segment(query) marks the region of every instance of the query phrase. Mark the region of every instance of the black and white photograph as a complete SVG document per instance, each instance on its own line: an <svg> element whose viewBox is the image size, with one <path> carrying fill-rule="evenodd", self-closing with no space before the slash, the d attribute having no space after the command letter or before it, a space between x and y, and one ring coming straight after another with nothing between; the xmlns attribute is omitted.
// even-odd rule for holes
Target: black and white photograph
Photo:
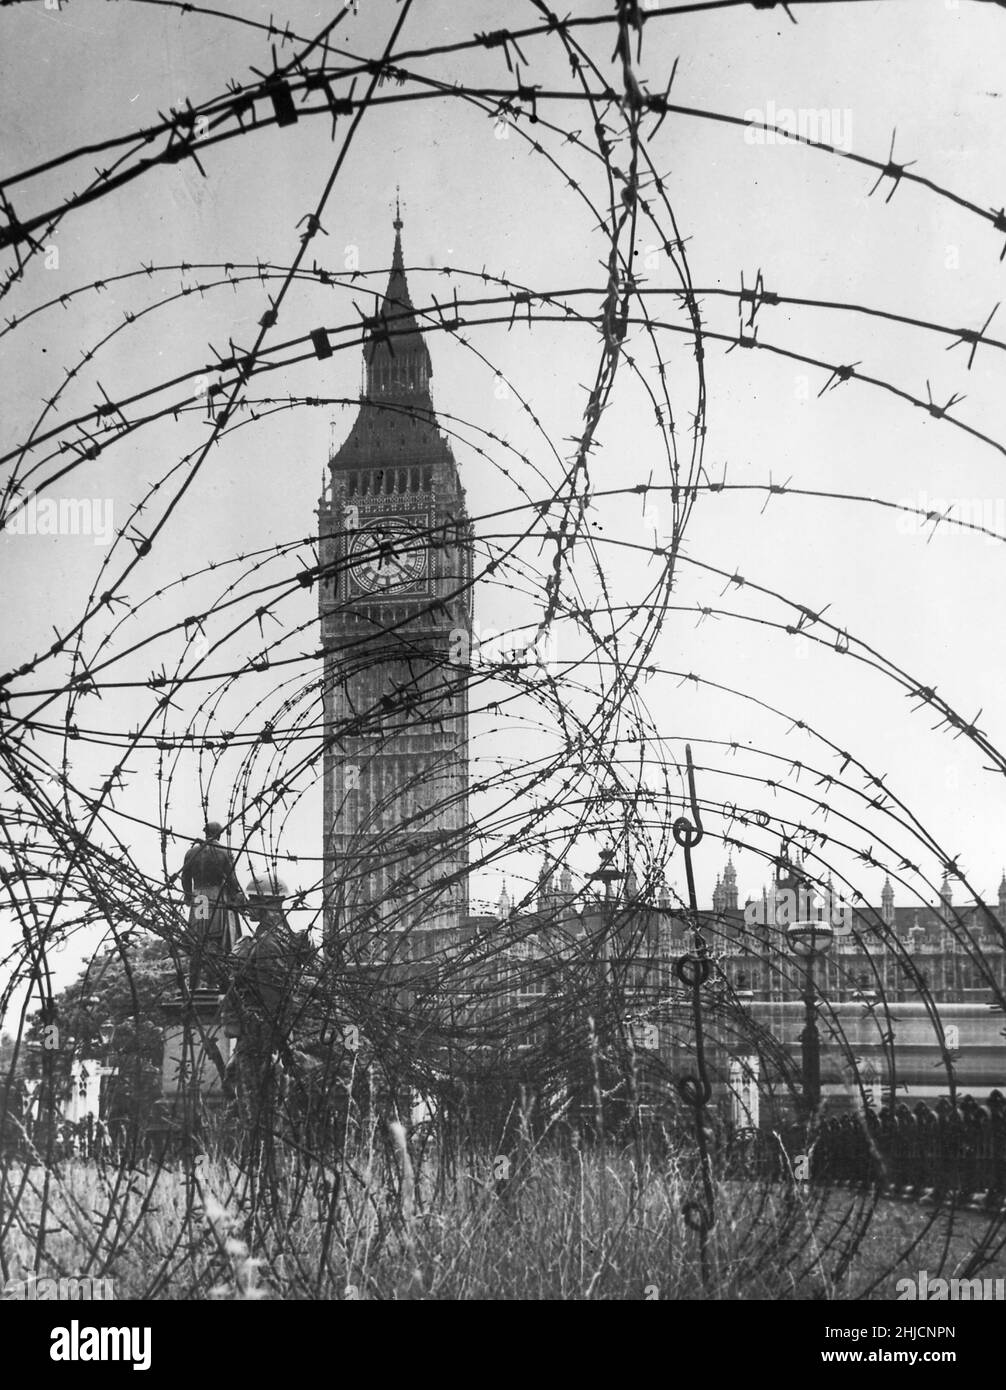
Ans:
<svg viewBox="0 0 1006 1390"><path fill-rule="evenodd" d="M1006 1300L1006 230L1006 6L997 0L460 0L2 0L0 31L0 1294L29 1372L256 1373L302 1304L674 1302L729 1374L762 1338L791 1345L795 1376L834 1363L975 1366L996 1346L994 1303ZM359 1308L328 1308L333 1347L369 1324ZM196 1327L245 1329L195 1354Z"/></svg>

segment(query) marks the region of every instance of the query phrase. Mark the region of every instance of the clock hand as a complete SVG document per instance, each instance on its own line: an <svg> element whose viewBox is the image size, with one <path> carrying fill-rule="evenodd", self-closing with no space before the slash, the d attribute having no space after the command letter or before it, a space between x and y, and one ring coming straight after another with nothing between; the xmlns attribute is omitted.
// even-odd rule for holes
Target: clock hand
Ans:
<svg viewBox="0 0 1006 1390"><path fill-rule="evenodd" d="M394 547L392 542L385 540L380 540L378 544L379 549L378 568L383 568L385 563L392 564L396 563Z"/></svg>
<svg viewBox="0 0 1006 1390"><path fill-rule="evenodd" d="M382 554L378 567L380 569L384 568L385 564L396 571L401 575L405 572L405 565L391 549Z"/></svg>

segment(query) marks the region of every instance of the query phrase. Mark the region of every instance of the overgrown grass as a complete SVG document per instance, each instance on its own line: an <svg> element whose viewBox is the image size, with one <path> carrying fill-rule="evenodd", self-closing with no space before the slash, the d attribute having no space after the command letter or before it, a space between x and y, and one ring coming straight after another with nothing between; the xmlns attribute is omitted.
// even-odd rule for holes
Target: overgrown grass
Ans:
<svg viewBox="0 0 1006 1390"><path fill-rule="evenodd" d="M194 1161L122 1171L74 1161L48 1172L42 1166L8 1169L2 1204L9 1214L2 1247L8 1280L28 1274L109 1276L117 1298L441 1299L446 1300L892 1298L899 1273L961 1274L989 1226L989 1218L877 1204L872 1196L817 1192L783 1184L719 1183L703 1276L699 1237L681 1216L684 1204L701 1196L697 1179L676 1159L635 1162L628 1154L591 1150L560 1154L532 1148L515 1156L509 1181L499 1181L494 1156L410 1150L402 1131L393 1125L389 1136L375 1128L346 1155L342 1176L281 1147L252 1174L230 1161L203 1155ZM983 1273L1004 1273L994 1240Z"/></svg>

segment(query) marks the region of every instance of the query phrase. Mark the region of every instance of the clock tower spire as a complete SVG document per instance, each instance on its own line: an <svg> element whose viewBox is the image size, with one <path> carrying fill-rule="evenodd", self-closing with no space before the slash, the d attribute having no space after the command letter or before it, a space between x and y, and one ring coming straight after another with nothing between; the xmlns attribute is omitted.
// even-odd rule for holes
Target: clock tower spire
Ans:
<svg viewBox="0 0 1006 1390"><path fill-rule="evenodd" d="M433 411L429 385L432 374L432 365L424 336L417 323L404 268L401 234L403 225L396 199L395 238L391 271L383 301L376 307L364 353L366 372L365 397L372 401L399 403L409 402Z"/></svg>
<svg viewBox="0 0 1006 1390"><path fill-rule="evenodd" d="M468 757L467 657L471 627L472 532L456 462L438 426L430 391L432 363L408 287L401 242L402 221L396 199L395 242L387 288L365 330L365 385L358 414L344 443L329 461L331 481L320 506L320 613L324 654L324 873L327 942L348 961L402 959L421 953L428 932L452 931L467 913Z"/></svg>

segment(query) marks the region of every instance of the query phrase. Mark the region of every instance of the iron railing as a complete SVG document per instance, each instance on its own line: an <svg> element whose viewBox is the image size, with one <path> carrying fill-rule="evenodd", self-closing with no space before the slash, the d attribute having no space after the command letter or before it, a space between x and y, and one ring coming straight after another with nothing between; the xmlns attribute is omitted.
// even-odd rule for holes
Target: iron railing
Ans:
<svg viewBox="0 0 1006 1390"><path fill-rule="evenodd" d="M729 1137L724 1171L732 1177L793 1178L819 1184L884 1188L887 1194L905 1199L956 1199L997 1204L1006 1200L1006 1096L994 1089L983 1104L968 1094L955 1102L941 1098L935 1106L903 1104L825 1119L812 1133L799 1126L774 1131L734 1130Z"/></svg>

